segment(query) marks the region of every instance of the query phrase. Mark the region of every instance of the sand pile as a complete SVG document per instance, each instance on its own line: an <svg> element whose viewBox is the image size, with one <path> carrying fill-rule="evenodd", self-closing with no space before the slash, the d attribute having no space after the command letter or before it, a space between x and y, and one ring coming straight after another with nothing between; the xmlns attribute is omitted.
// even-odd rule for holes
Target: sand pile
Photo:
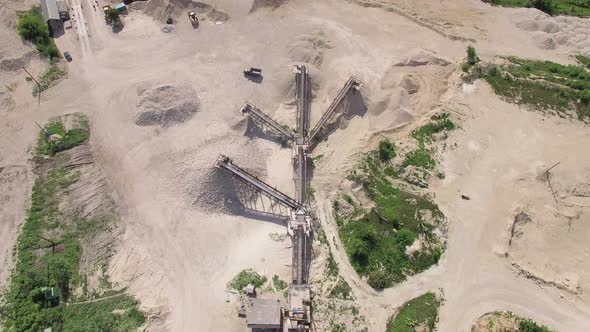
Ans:
<svg viewBox="0 0 590 332"><path fill-rule="evenodd" d="M135 123L140 126L152 126L169 127L183 123L191 118L199 109L199 101L196 93L190 86L176 86L169 84L164 84L149 88L138 87L137 92L138 97L137 107L140 111L135 119Z"/></svg>
<svg viewBox="0 0 590 332"><path fill-rule="evenodd" d="M262 8L268 8L275 9L287 3L289 1L287 0L254 0L251 8L250 13Z"/></svg>
<svg viewBox="0 0 590 332"><path fill-rule="evenodd" d="M533 32L533 39L537 47L544 50L552 50L556 49L559 45L559 43L553 38L545 33L536 31L538 32Z"/></svg>
<svg viewBox="0 0 590 332"><path fill-rule="evenodd" d="M515 11L511 18L512 21L517 28L531 33L531 37L538 48L546 50L550 50L555 49L561 46L583 53L590 53L590 41L588 37L590 34L590 25L587 19L563 16L553 17L536 10L531 10L521 9Z"/></svg>
<svg viewBox="0 0 590 332"><path fill-rule="evenodd" d="M330 41L320 29L311 33L298 36L290 45L288 51L290 57L293 61L311 64L319 68L323 63L325 51L330 49L333 47Z"/></svg>
<svg viewBox="0 0 590 332"><path fill-rule="evenodd" d="M187 0L149 0L143 8L144 13L159 21L163 21L170 17L176 17L185 16L187 11L194 10L197 14L200 20L208 19L215 22L225 22L231 17L226 13L217 9L210 5L205 3Z"/></svg>
<svg viewBox="0 0 590 332"><path fill-rule="evenodd" d="M446 66L452 63L448 60L443 58L436 55L433 52L422 49L413 50L413 54L406 58L393 65L396 66L413 66L411 67L420 66L434 65L439 66Z"/></svg>

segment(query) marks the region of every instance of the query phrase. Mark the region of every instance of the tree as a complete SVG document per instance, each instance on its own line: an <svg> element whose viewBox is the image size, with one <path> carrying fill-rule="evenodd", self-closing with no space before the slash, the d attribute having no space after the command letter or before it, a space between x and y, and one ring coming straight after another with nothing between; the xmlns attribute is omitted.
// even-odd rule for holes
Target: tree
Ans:
<svg viewBox="0 0 590 332"><path fill-rule="evenodd" d="M58 57L59 57L59 51L50 36L49 29L43 18L40 7L33 7L32 9L19 15L19 20L17 24L17 30L20 36L25 40L35 43L37 50L42 54L52 59Z"/></svg>
<svg viewBox="0 0 590 332"><path fill-rule="evenodd" d="M115 9L113 8L109 8L105 13L105 19L108 25L120 24L117 22L120 22L120 16L119 12Z"/></svg>
<svg viewBox="0 0 590 332"><path fill-rule="evenodd" d="M529 7L533 7L546 13L552 16L555 12L555 7L552 0L529 0L528 4L526 5Z"/></svg>
<svg viewBox="0 0 590 332"><path fill-rule="evenodd" d="M478 56L474 47L470 46L468 46L467 51L467 63L468 61L469 65L473 65L477 63L480 60Z"/></svg>
<svg viewBox="0 0 590 332"><path fill-rule="evenodd" d="M49 37L49 30L47 24L43 20L42 16L37 11L33 9L20 17L17 25L17 29L20 36L24 39L31 42L36 43L47 44Z"/></svg>
<svg viewBox="0 0 590 332"><path fill-rule="evenodd" d="M394 158L395 158L396 154L395 149L395 145L390 141L386 139L387 140L382 140L379 144L379 156L382 161L389 161Z"/></svg>

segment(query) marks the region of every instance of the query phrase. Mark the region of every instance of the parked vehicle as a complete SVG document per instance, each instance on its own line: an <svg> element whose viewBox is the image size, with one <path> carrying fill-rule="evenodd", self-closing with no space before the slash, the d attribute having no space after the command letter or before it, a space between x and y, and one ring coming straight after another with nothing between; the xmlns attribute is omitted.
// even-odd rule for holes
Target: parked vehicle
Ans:
<svg viewBox="0 0 590 332"><path fill-rule="evenodd" d="M199 21L195 11L189 11L188 14L190 20L193 27L193 28L198 27L199 23Z"/></svg>
<svg viewBox="0 0 590 332"><path fill-rule="evenodd" d="M173 19L170 17L168 17L166 21L166 24L170 25L173 24Z"/></svg>
<svg viewBox="0 0 590 332"><path fill-rule="evenodd" d="M258 68L250 67L252 68L246 69L243 72L245 76L254 77L261 77L262 75L262 70Z"/></svg>
<svg viewBox="0 0 590 332"><path fill-rule="evenodd" d="M69 52L65 51L67 52L63 52L65 53L63 54L65 59L69 62L73 61L72 60L72 58Z"/></svg>

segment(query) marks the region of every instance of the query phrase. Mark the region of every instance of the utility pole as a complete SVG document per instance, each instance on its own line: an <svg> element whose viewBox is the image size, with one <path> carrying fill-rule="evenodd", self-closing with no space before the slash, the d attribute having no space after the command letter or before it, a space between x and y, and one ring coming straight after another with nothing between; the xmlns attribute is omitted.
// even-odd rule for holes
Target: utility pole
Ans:
<svg viewBox="0 0 590 332"><path fill-rule="evenodd" d="M44 132L46 139L47 140L49 140L50 133L44 128L39 125L36 121L34 121L37 126Z"/></svg>
<svg viewBox="0 0 590 332"><path fill-rule="evenodd" d="M41 86L39 82L28 72L24 66L23 65L23 69L33 81L37 84L38 88L38 103L40 106L41 90Z"/></svg>
<svg viewBox="0 0 590 332"><path fill-rule="evenodd" d="M556 203L558 203L558 199L557 198L551 182L550 179L550 171L554 168L560 164L560 162L558 162L546 170L544 172L546 176L547 181L550 188L550 190Z"/></svg>

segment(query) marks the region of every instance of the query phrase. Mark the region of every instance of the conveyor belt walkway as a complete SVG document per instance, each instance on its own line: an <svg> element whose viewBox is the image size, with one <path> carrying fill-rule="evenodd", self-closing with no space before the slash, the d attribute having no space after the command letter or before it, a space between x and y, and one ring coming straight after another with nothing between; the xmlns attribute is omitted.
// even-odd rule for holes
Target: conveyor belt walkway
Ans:
<svg viewBox="0 0 590 332"><path fill-rule="evenodd" d="M245 103L247 104L241 109L242 114L246 114L252 118L254 122L262 126L274 134L281 137L287 141L293 139L294 136L292 132L285 128L269 116L253 105L249 103Z"/></svg>
<svg viewBox="0 0 590 332"><path fill-rule="evenodd" d="M309 137L309 142L314 142L314 139L318 139L324 129L329 120L334 114L338 108L343 102L345 98L352 89L358 89L360 85L360 81L353 77L350 77L347 81L344 86L340 91L327 110L322 116L320 120L314 127L311 131L311 137Z"/></svg>
<svg viewBox="0 0 590 332"><path fill-rule="evenodd" d="M285 205L293 210L301 209L303 206L294 199L262 181L242 168L234 164L230 158L221 154L216 163L217 167L225 169L229 171L239 179L253 186L264 193L268 196Z"/></svg>

